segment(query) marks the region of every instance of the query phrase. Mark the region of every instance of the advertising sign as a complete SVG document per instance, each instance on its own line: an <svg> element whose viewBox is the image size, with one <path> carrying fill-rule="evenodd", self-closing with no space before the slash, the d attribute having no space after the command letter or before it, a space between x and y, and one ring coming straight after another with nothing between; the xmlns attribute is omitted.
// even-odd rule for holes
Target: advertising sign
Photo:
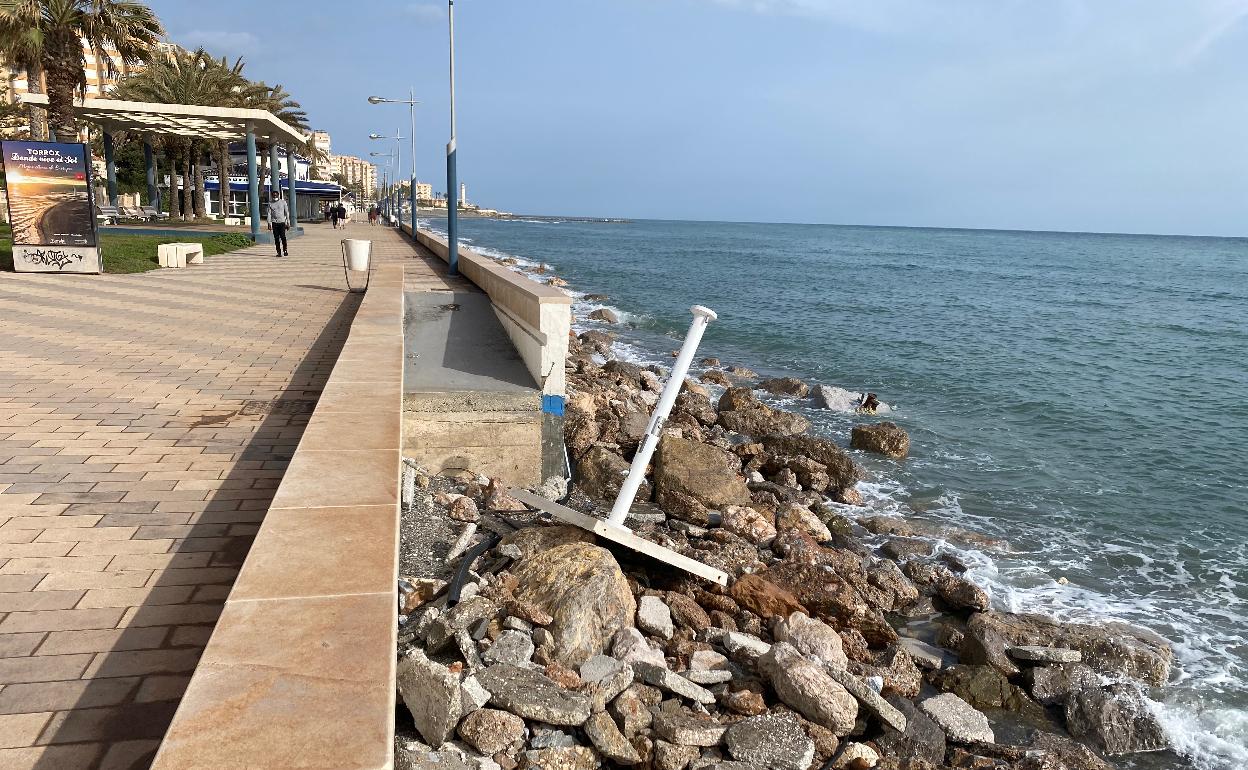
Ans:
<svg viewBox="0 0 1248 770"><path fill-rule="evenodd" d="M102 273L92 198L89 152L84 144L59 143L15 140L0 142L7 189L9 217L12 226L14 267L19 272Z"/></svg>

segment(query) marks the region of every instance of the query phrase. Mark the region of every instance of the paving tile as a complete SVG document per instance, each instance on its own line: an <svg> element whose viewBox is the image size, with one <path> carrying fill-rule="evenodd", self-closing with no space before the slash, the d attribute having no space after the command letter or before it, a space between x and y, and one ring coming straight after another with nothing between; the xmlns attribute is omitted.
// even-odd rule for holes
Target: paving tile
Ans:
<svg viewBox="0 0 1248 770"><path fill-rule="evenodd" d="M211 623L216 621L221 612L221 604L181 604L173 605L130 608L122 619L122 624L129 627L135 627ZM4 625L0 624L1 631Z"/></svg>
<svg viewBox="0 0 1248 770"><path fill-rule="evenodd" d="M18 714L6 713L0 716L0 747L5 748L28 746L34 743L51 717L51 713L24 713Z"/></svg>
<svg viewBox="0 0 1248 770"><path fill-rule="evenodd" d="M163 674L193 671L202 651L195 648L145 650L116 651L99 654L94 662L88 666L83 675L85 677L144 676L151 674Z"/></svg>
<svg viewBox="0 0 1248 770"><path fill-rule="evenodd" d="M0 657L22 657L31 655L47 635L45 631L20 633L0 634Z"/></svg>
<svg viewBox="0 0 1248 770"><path fill-rule="evenodd" d="M150 766L151 760L159 746L160 740L133 740L112 743L100 763L98 770L141 770Z"/></svg>
<svg viewBox="0 0 1248 770"><path fill-rule="evenodd" d="M151 675L143 678L142 683L135 697L135 702L149 702L163 700L173 700L180 699L185 691L190 680L190 676L166 675Z"/></svg>
<svg viewBox="0 0 1248 770"><path fill-rule="evenodd" d="M35 746L23 748L0 749L0 767L4 770L67 770L92 767L95 762L108 748L107 744L91 743L55 746Z"/></svg>
<svg viewBox="0 0 1248 770"><path fill-rule="evenodd" d="M19 592L32 590L45 577L40 574L24 574L22 575L0 575L0 592L6 593L11 592Z"/></svg>
<svg viewBox="0 0 1248 770"><path fill-rule="evenodd" d="M76 743L91 741L104 741L113 742L136 739L159 739L165 732L173 716L177 704L169 701L152 702L58 712L49 721L38 740L42 744Z"/></svg>
<svg viewBox="0 0 1248 770"><path fill-rule="evenodd" d="M273 508L298 508L355 505L391 505L397 503L397 486L399 455L398 450L344 450L340 451L307 451L298 453L292 462L272 503Z"/></svg>
<svg viewBox="0 0 1248 770"><path fill-rule="evenodd" d="M84 591L70 590L63 591L34 591L26 593L0 593L0 612L70 609L74 607L83 596Z"/></svg>
<svg viewBox="0 0 1248 770"><path fill-rule="evenodd" d="M0 683L5 684L32 682L45 682L77 679L90 663L94 656L89 654L36 657L6 658L0 659Z"/></svg>
<svg viewBox="0 0 1248 770"><path fill-rule="evenodd" d="M0 633L115 628L125 611L114 607L102 609L77 609L23 612L15 612L8 614L0 624Z"/></svg>
<svg viewBox="0 0 1248 770"><path fill-rule="evenodd" d="M120 677L94 680L79 680L17 684L6 685L0 693L0 714L11 714L61 711L79 708L89 708L116 705L127 701L137 691L142 680L138 677Z"/></svg>
<svg viewBox="0 0 1248 770"><path fill-rule="evenodd" d="M170 635L168 627L132 627L113 629L61 631L50 632L38 647L37 655L60 655L78 653L94 653L159 648Z"/></svg>
<svg viewBox="0 0 1248 770"><path fill-rule="evenodd" d="M43 579L38 584L38 590L113 588L136 588L147 584L152 574L152 570L133 570L129 571L78 571L53 573L46 576L38 575L33 576Z"/></svg>
<svg viewBox="0 0 1248 770"><path fill-rule="evenodd" d="M151 606L185 603L194 591L194 586L167 586L169 587L92 589L85 592L77 606L79 608L114 607Z"/></svg>

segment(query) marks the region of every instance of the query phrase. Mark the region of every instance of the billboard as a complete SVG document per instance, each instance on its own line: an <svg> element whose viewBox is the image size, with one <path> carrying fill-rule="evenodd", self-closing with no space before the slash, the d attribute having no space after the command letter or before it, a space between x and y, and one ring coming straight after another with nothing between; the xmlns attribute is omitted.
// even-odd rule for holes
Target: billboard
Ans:
<svg viewBox="0 0 1248 770"><path fill-rule="evenodd" d="M92 193L89 154L85 144L15 140L0 142L6 181L10 222L12 226L14 267L19 272L102 273L102 263L98 247Z"/></svg>

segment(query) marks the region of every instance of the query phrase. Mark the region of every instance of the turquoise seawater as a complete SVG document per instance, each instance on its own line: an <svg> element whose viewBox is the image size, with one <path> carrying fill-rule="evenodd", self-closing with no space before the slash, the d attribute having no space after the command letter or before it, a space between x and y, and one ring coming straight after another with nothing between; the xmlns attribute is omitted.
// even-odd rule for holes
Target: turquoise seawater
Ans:
<svg viewBox="0 0 1248 770"><path fill-rule="evenodd" d="M799 225L645 221L614 224L463 219L460 228L469 245L494 255L522 257L521 270L546 262L577 294L606 293L606 303L577 302L578 316L601 304L621 312L627 355L669 365L697 302L718 311L699 352L758 371L876 393L897 410L890 417L911 432L912 455L901 463L860 455L872 478L862 489L877 510L957 524L1009 539L1009 553L962 552L998 607L1084 620L1115 618L1152 628L1173 642L1179 662L1169 687L1150 694L1179 752L1136 759L1140 767L1248 768L1248 343L1248 239ZM846 443L855 417L791 403L814 421L817 431Z"/></svg>

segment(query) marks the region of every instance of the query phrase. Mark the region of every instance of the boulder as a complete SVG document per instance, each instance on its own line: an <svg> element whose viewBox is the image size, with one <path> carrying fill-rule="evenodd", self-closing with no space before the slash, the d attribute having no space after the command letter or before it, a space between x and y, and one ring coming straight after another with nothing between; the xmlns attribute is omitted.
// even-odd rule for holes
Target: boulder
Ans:
<svg viewBox="0 0 1248 770"><path fill-rule="evenodd" d="M1082 655L1079 651L1052 647L1027 645L1011 647L1007 652L1010 656L1018 660L1044 664L1079 663L1082 659Z"/></svg>
<svg viewBox="0 0 1248 770"><path fill-rule="evenodd" d="M602 500L613 500L618 494L631 465L621 456L603 446L592 446L576 464L577 484L587 495ZM639 499L646 500L652 495L649 482L643 480L638 492Z"/></svg>
<svg viewBox="0 0 1248 770"><path fill-rule="evenodd" d="M684 770L695 760L700 756L700 748L695 746L683 746L659 739L654 742L654 750L653 759L655 770Z"/></svg>
<svg viewBox="0 0 1248 770"><path fill-rule="evenodd" d="M521 666L529 662L536 649L529 634L516 630L503 630L481 657L487 665L498 663L506 663L517 666Z"/></svg>
<svg viewBox="0 0 1248 770"><path fill-rule="evenodd" d="M1018 667L1007 655L1008 644L996 626L984 621L985 615L981 613L973 616L964 631L958 652L963 663L991 666L1007 677L1016 676L1020 671Z"/></svg>
<svg viewBox="0 0 1248 770"><path fill-rule="evenodd" d="M1011 647L1028 645L1065 648L1079 651L1085 664L1103 674L1136 678L1155 686L1161 686L1168 680L1173 653L1169 643L1157 634L1119 622L1105 622L1094 625L1070 623L1036 614L1014 614L991 611L973 615L970 624L994 629Z"/></svg>
<svg viewBox="0 0 1248 770"><path fill-rule="evenodd" d="M819 385L815 389L813 399L815 406L819 408L828 409L841 412L853 412L861 403L862 393L854 392L835 386Z"/></svg>
<svg viewBox="0 0 1248 770"><path fill-rule="evenodd" d="M595 351L603 355L608 355L615 338L613 334L599 330L592 330L580 333L577 338L581 343L587 345Z"/></svg>
<svg viewBox="0 0 1248 770"><path fill-rule="evenodd" d="M659 666L666 666L663 651L652 646L644 636L635 628L625 628L617 632L611 643L611 656L622 663L634 664L640 662L644 662Z"/></svg>
<svg viewBox="0 0 1248 770"><path fill-rule="evenodd" d="M772 408L760 402L749 388L735 387L725 391L718 404L719 415L718 423L728 430L749 436L780 435L790 435L803 433L811 427L809 421L799 415Z"/></svg>
<svg viewBox="0 0 1248 770"><path fill-rule="evenodd" d="M901 459L907 456L910 444L909 436L902 428L891 422L881 422L875 424L854 426L851 432L851 447L870 452L882 454L895 459Z"/></svg>
<svg viewBox="0 0 1248 770"><path fill-rule="evenodd" d="M1066 725L1072 736L1092 742L1110 756L1139 752L1163 750L1169 746L1164 731L1139 691L1131 684L1117 683L1104 687L1091 687L1074 692L1066 701L1065 712Z"/></svg>
<svg viewBox="0 0 1248 770"><path fill-rule="evenodd" d="M848 664L840 635L828 625L801 612L795 612L777 622L774 629L775 640L787 642L804 655L815 659L835 669L845 669Z"/></svg>
<svg viewBox="0 0 1248 770"><path fill-rule="evenodd" d="M805 609L792 594L758 575L746 574L737 579L730 588L729 594L738 604L765 619L778 617L785 618L794 613L806 613Z"/></svg>
<svg viewBox="0 0 1248 770"><path fill-rule="evenodd" d="M814 743L803 729L801 719L791 712L766 714L743 719L734 723L726 730L724 738L730 755L735 760L749 763L774 770L807 770L814 760L815 752Z"/></svg>
<svg viewBox="0 0 1248 770"><path fill-rule="evenodd" d="M781 507L776 516L776 531L782 531L788 529L794 529L808 534L817 541L823 542L831 539L831 533L827 526L806 506L790 503Z"/></svg>
<svg viewBox="0 0 1248 770"><path fill-rule="evenodd" d="M890 754L899 757L919 757L938 765L942 763L946 753L946 740L944 731L909 699L896 696L887 699L889 704L905 717L905 729L900 731L887 725L883 727L881 735L874 741L886 755Z"/></svg>
<svg viewBox="0 0 1248 770"><path fill-rule="evenodd" d="M911 656L899 645L890 647L876 656L875 671L883 680L882 694L887 695L895 694L908 698L917 697L924 676Z"/></svg>
<svg viewBox="0 0 1248 770"><path fill-rule="evenodd" d="M863 471L842 448L829 440L811 436L785 435L766 435L760 439L767 452L775 454L807 457L825 467L830 480L828 489L839 490L852 487L864 478Z"/></svg>
<svg viewBox="0 0 1248 770"><path fill-rule="evenodd" d="M770 545L776 536L777 530L774 521L774 517L760 512L751 507L741 506L728 506L722 511L721 526L725 529L756 545L763 546Z"/></svg>
<svg viewBox="0 0 1248 770"><path fill-rule="evenodd" d="M556 525L554 526L534 526L524 527L503 537L498 544L498 549L514 546L521 553L515 560L522 562L537 554L548 551L557 546L576 542L592 543L596 539L593 534L577 527L569 525Z"/></svg>
<svg viewBox="0 0 1248 770"><path fill-rule="evenodd" d="M585 723L583 728L587 736L601 755L618 764L631 765L640 763L641 757L620 731L613 719L605 711L592 715Z"/></svg>
<svg viewBox="0 0 1248 770"><path fill-rule="evenodd" d="M782 701L814 723L824 726L839 736L846 735L853 729L858 712L858 703L848 691L826 673L823 666L807 660L790 644L780 641L758 659L758 667Z"/></svg>
<svg viewBox="0 0 1248 770"><path fill-rule="evenodd" d="M976 742L995 743L995 737L986 717L955 694L946 693L919 701L919 708L943 730L949 740L961 743L971 743Z"/></svg>
<svg viewBox="0 0 1248 770"><path fill-rule="evenodd" d="M581 726L591 715L591 701L584 694L569 692L544 675L532 670L504 664L497 664L484 669L477 675L481 683L490 694L490 703L523 718L555 725Z"/></svg>
<svg viewBox="0 0 1248 770"><path fill-rule="evenodd" d="M506 711L488 708L483 708L470 714L460 722L458 729L459 737L482 754L490 755L509 750L523 741L525 726L523 719Z"/></svg>
<svg viewBox="0 0 1248 770"><path fill-rule="evenodd" d="M1027 748L1044 752L1047 757L1055 760L1055 770L1115 770L1114 766L1104 760L1086 746L1063 736L1036 730L1029 738Z"/></svg>
<svg viewBox="0 0 1248 770"><path fill-rule="evenodd" d="M640 597L637 608L637 627L646 633L666 639L671 639L675 630L670 609L658 596L647 596Z"/></svg>
<svg viewBox="0 0 1248 770"><path fill-rule="evenodd" d="M686 746L715 746L720 742L727 727L711 717L693 713L678 707L673 703L665 703L654 716L653 728L656 735L674 744Z"/></svg>
<svg viewBox="0 0 1248 770"><path fill-rule="evenodd" d="M918 639L903 637L898 642L899 646L905 650L919 667L929 670L938 670L956 664L958 660L955 654L947 650L926 643Z"/></svg>
<svg viewBox="0 0 1248 770"><path fill-rule="evenodd" d="M721 371L712 369L700 374L699 379L704 382L727 388L732 386L731 380Z"/></svg>
<svg viewBox="0 0 1248 770"><path fill-rule="evenodd" d="M763 380L756 384L756 388L777 395L799 398L806 398L810 392L810 387L800 380L792 377L782 377Z"/></svg>
<svg viewBox="0 0 1248 770"><path fill-rule="evenodd" d="M711 624L710 618L706 611L694 600L683 594L670 591L667 595L667 603L673 619L679 626L688 628L696 634L702 634Z"/></svg>
<svg viewBox="0 0 1248 770"><path fill-rule="evenodd" d="M399 660L396 673L397 686L399 695L413 717L417 730L428 744L436 749L448 740L463 717L480 706L471 695L464 692L463 675L437 662L429 660L421 650L415 648Z"/></svg>
<svg viewBox="0 0 1248 770"><path fill-rule="evenodd" d="M974 707L986 709L1004 709L1023 713L1043 720L1043 709L1030 699L1022 689L1013 684L997 670L989 666L958 664L931 674L930 679L933 685L944 691L953 693Z"/></svg>
<svg viewBox="0 0 1248 770"><path fill-rule="evenodd" d="M655 688L637 683L628 687L610 703L607 710L615 718L623 733L631 739L637 733L650 727L654 718L650 708L658 704L662 698L661 692Z"/></svg>
<svg viewBox="0 0 1248 770"><path fill-rule="evenodd" d="M654 478L657 504L668 513L696 524L705 525L709 520L709 511L733 505L749 505L750 493L738 471L740 462L732 455L713 446L667 434L661 439L656 455Z"/></svg>
<svg viewBox="0 0 1248 770"><path fill-rule="evenodd" d="M610 552L598 546L578 542L557 546L523 561L512 572L518 584L514 593L517 600L531 602L553 617L547 628L554 641L554 659L565 665L574 667L604 650L614 634L621 629L633 626L636 604L626 579Z"/></svg>
<svg viewBox="0 0 1248 770"><path fill-rule="evenodd" d="M1075 663L1038 667L1026 671L1025 677L1033 698L1042 705L1057 705L1064 704L1071 694L1081 690L1100 686L1100 678L1093 670L1085 665Z"/></svg>
<svg viewBox="0 0 1248 770"><path fill-rule="evenodd" d="M937 567L932 575L931 586L937 596L952 609L969 609L979 611L987 610L989 606L989 598L985 591L966 578L955 575L945 567Z"/></svg>
<svg viewBox="0 0 1248 770"><path fill-rule="evenodd" d="M588 319L600 321L610 324L615 324L619 323L619 318L617 314L609 309L601 308L593 311L588 314Z"/></svg>
<svg viewBox="0 0 1248 770"><path fill-rule="evenodd" d="M638 679L650 685L695 702L705 705L711 704L716 701L715 695L708 690L663 666L656 665L642 661L631 664Z"/></svg>

